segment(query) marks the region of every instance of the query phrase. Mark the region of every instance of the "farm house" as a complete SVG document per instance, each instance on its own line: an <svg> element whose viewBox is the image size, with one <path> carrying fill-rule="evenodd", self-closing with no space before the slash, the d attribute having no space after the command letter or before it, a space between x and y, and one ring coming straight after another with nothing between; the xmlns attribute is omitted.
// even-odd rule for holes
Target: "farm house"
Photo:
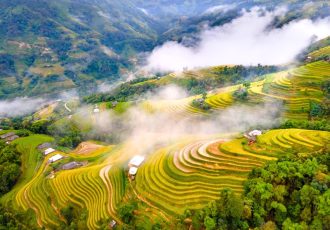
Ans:
<svg viewBox="0 0 330 230"><path fill-rule="evenodd" d="M93 111L95 113L99 113L100 111L100 110L97 105L96 105Z"/></svg>
<svg viewBox="0 0 330 230"><path fill-rule="evenodd" d="M57 154L49 158L48 163L52 163L57 161L63 158L63 156L59 154Z"/></svg>
<svg viewBox="0 0 330 230"><path fill-rule="evenodd" d="M64 170L68 170L76 168L81 166L82 164L78 162L74 161L72 162L70 162L63 165L62 168Z"/></svg>
<svg viewBox="0 0 330 230"><path fill-rule="evenodd" d="M14 132L10 132L5 134L4 134L0 136L1 139L5 139L11 136L15 135L15 133Z"/></svg>
<svg viewBox="0 0 330 230"><path fill-rule="evenodd" d="M17 135L13 135L6 138L6 144L10 144L10 143L20 137Z"/></svg>
<svg viewBox="0 0 330 230"><path fill-rule="evenodd" d="M47 155L51 153L56 151L56 150L52 148L48 148L44 151L44 155Z"/></svg>
<svg viewBox="0 0 330 230"><path fill-rule="evenodd" d="M135 178L135 176L138 170L138 167L142 164L145 159L145 157L143 156L138 155L134 157L129 161L128 166L129 166L129 170L128 174L129 176L133 181Z"/></svg>
<svg viewBox="0 0 330 230"><path fill-rule="evenodd" d="M262 131L258 130L253 130L249 132L245 134L244 133L244 138L245 136L248 140L248 143L249 145L255 143L257 140L257 136L261 135L262 133Z"/></svg>
<svg viewBox="0 0 330 230"><path fill-rule="evenodd" d="M39 145L38 148L39 150L46 149L51 147L51 143L47 142L44 143Z"/></svg>
<svg viewBox="0 0 330 230"><path fill-rule="evenodd" d="M132 166L138 167L142 164L145 159L145 157L144 156L136 155L138 156L135 156L129 161L128 166L130 167L134 167Z"/></svg>

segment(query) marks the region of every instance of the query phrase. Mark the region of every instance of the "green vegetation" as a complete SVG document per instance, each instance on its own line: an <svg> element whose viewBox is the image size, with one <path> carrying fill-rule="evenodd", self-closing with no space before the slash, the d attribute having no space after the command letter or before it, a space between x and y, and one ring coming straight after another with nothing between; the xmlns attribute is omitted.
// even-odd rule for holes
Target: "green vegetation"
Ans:
<svg viewBox="0 0 330 230"><path fill-rule="evenodd" d="M109 93L94 94L84 97L84 101L88 103L96 103L110 101L126 101L138 99L148 92L156 92L156 90L162 86L170 84L175 84L188 91L191 95L202 94L206 92L206 90L214 89L229 84L238 83L247 78L256 78L268 73L274 72L278 69L273 66L263 66L259 65L255 67L251 66L252 67L236 66L232 67L222 66L199 70L200 71L188 71L183 73L183 76L177 76L170 74L163 77L143 78L139 78L122 84L109 94Z"/></svg>
<svg viewBox="0 0 330 230"><path fill-rule="evenodd" d="M187 209L181 219L183 225L188 221L195 229L199 229L203 226L207 229L247 229L257 227L263 229L328 229L330 212L329 205L329 173L328 169L329 163L329 149L323 149L322 151L308 154L295 156L268 163L262 168L253 169L244 185L244 192L241 196L237 196L232 189L225 188L220 193L219 199L209 202L207 206L200 210L193 210Z"/></svg>
<svg viewBox="0 0 330 230"><path fill-rule="evenodd" d="M330 135L329 130L329 62L317 61L284 71L260 76L251 72L259 70L261 74L271 72L272 67L217 67L190 72L185 72L182 76L168 75L161 78L138 79L122 84L110 94L93 95L85 98L85 102L96 103L80 109L83 105L76 101L67 102L72 111L65 109L65 102L56 102L29 116L17 118L6 118L1 120L2 133L12 131L21 136L9 145L1 144L0 159L0 169L2 180L0 203L5 215L0 216L0 223L5 226L58 229L105 229L113 219L121 230L134 226L138 229L247 229L251 228L270 229L314 229L326 229L329 224L329 148ZM264 131L252 145L239 134L224 134L183 137L168 143L151 144L146 136L145 141L127 140L115 146L89 140L105 141L113 144L122 133L126 120L125 113L133 106L155 115L166 113L175 119L204 119L213 118L215 113L233 105L261 105L274 101L284 106L278 118L282 122L274 129ZM133 100L149 92L154 92L163 86L175 82L194 95L186 98L169 100ZM93 125L101 112L112 109L117 119L113 130L102 133L93 131ZM128 179L127 162L136 154L146 154L146 159L138 169L135 180ZM44 142L50 142L56 151L45 157L37 147ZM62 169L63 165L73 161L81 162L81 167L67 170ZM53 163L48 163L48 158L60 153L65 158ZM250 74L257 78L250 81L245 78ZM233 82L238 84L220 88L224 84ZM15 167L2 167L2 164L16 164ZM101 110L99 114L92 111L96 106Z"/></svg>
<svg viewBox="0 0 330 230"><path fill-rule="evenodd" d="M21 173L20 167L21 165L21 154L16 150L16 146L8 145L6 146L5 142L0 141L0 196L10 191L17 181Z"/></svg>

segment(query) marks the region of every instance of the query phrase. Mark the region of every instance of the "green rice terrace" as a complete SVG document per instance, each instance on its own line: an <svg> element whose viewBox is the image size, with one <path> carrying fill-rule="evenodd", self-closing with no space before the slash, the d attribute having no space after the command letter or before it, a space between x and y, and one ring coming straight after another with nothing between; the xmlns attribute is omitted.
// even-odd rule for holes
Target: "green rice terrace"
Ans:
<svg viewBox="0 0 330 230"><path fill-rule="evenodd" d="M235 0L156 0L152 1L142 0L0 0L0 230L330 230L330 0L251 0L247 1Z"/></svg>
<svg viewBox="0 0 330 230"><path fill-rule="evenodd" d="M294 159L309 163L320 164L313 157L329 157L330 132L326 131L294 128L281 129L265 129L254 139L243 133L224 133L201 135L193 134L170 140L153 143L161 134L154 133L144 137L142 142L128 139L122 142L110 145L105 142L87 141L83 142L83 138L75 140L78 146L74 148L63 147L60 143L67 143L55 135L33 134L21 135L21 130L1 130L0 135L16 132L19 137L9 143L21 154L21 174L14 187L0 198L0 203L27 216L26 226L31 225L35 228L62 229L69 225L74 229L105 229L110 228L129 229L132 225L139 229L205 229L206 222L196 217L199 209L205 214L226 192L236 199L244 196L244 210L251 209L258 211L251 200L256 199L249 191L253 185L253 176L258 175L258 170L274 170L277 160ZM211 118L214 114L238 105L253 106L275 101L284 106L279 117L284 120L306 121L311 119L318 120L318 116L313 117L312 107L323 103L326 98L323 87L330 75L330 63L325 61L317 61L284 71L266 75L254 82L229 86L210 91L205 95L196 95L180 99L156 100L144 100L138 103L120 102L117 116L123 116L133 105L149 114L170 114L172 119L193 118ZM52 121L51 125L65 127L72 123L80 124L81 132L89 132L98 118L98 113L111 110L105 103L99 103L97 107L87 106L87 112L80 111L77 102L64 103L58 102L47 106L33 115L39 122L54 117L55 111L63 113L60 117ZM312 166L314 174L305 173L299 179L309 176L315 176L313 180L328 186L329 174L322 165ZM288 197L284 190L285 184L275 187L276 183L286 183L276 177L276 181L262 188L261 194L266 194L268 188L280 189ZM260 226L251 215L247 217L240 217L242 222L255 226ZM282 173L286 175L301 175L293 171L305 169L293 167ZM197 99L208 105L210 109L204 109L193 104ZM45 150L39 147L46 142L56 147ZM245 98L236 97L235 92L246 92ZM132 163L137 156L143 158L139 163ZM327 213L320 217L324 226ZM244 226L236 229L249 229Z"/></svg>
<svg viewBox="0 0 330 230"><path fill-rule="evenodd" d="M245 102L249 104L259 104L268 101L277 101L284 104L283 115L285 118L303 120L308 118L308 113L312 104L321 102L324 98L324 93L321 87L324 82L329 81L330 71L330 63L325 61L319 61L301 66L290 70L268 75L261 81L253 82L247 87L242 84L223 88L208 93L205 102L210 106L211 111L218 110L222 110L230 106L241 102L234 99L232 94L237 90L247 90L247 97ZM150 101L144 102L144 106L150 111L158 110L163 112L167 111L171 113L174 111L180 115L189 116L193 114L197 115L206 113L207 112L193 106L192 102L196 97L169 101Z"/></svg>
<svg viewBox="0 0 330 230"><path fill-rule="evenodd" d="M289 153L296 154L311 151L320 151L330 140L330 132L292 129L269 131L258 137L258 142L254 145L248 145L244 138L223 136L199 139L195 137L184 140L148 153L144 164L140 167L135 180L127 180L127 163L134 153L129 143L119 146L104 146L87 143L84 147L84 152L78 149L70 153L62 153L65 157L62 162L70 160L81 161L88 160L88 164L79 168L68 170L54 170L54 165L63 163L49 163L50 157L60 153L56 151L39 160L32 159L36 154L38 145L52 138L40 135L33 135L15 140L18 149L26 160L22 176L13 190L1 198L1 202L10 204L16 209L33 210L38 226L51 229L60 228L60 223L66 221L60 211L70 203L88 211L87 216L87 228L92 229L100 229L100 221L111 218L122 224L117 212L120 205L132 199L138 199L139 205L136 214L143 221L157 215L169 228L177 215L182 215L187 207L191 209L201 209L206 203L217 199L222 188L230 188L237 194L241 194L244 190L243 183L253 168L262 166L268 161L274 160Z"/></svg>

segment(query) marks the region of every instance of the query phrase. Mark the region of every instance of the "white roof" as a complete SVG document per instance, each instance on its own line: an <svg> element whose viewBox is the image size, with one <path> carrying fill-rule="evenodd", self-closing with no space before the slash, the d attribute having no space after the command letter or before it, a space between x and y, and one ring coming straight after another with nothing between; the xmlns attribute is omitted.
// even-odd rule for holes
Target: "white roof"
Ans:
<svg viewBox="0 0 330 230"><path fill-rule="evenodd" d="M129 165L132 165L137 166L137 167L141 165L145 158L146 157L138 155L136 156L135 156L130 160Z"/></svg>
<svg viewBox="0 0 330 230"><path fill-rule="evenodd" d="M136 167L131 167L129 170L129 174L132 175L136 175L138 168Z"/></svg>
<svg viewBox="0 0 330 230"><path fill-rule="evenodd" d="M55 155L51 157L50 157L48 161L50 162L54 162L63 158L63 156L59 154L57 154Z"/></svg>
<svg viewBox="0 0 330 230"><path fill-rule="evenodd" d="M99 113L101 111L97 108L95 108L94 111L94 113Z"/></svg>
<svg viewBox="0 0 330 230"><path fill-rule="evenodd" d="M253 136L258 136L262 134L262 131L258 130L254 130L248 133L250 134L248 135Z"/></svg>
<svg viewBox="0 0 330 230"><path fill-rule="evenodd" d="M53 152L56 151L56 150L52 148L49 148L44 151L44 155L48 155L48 154Z"/></svg>

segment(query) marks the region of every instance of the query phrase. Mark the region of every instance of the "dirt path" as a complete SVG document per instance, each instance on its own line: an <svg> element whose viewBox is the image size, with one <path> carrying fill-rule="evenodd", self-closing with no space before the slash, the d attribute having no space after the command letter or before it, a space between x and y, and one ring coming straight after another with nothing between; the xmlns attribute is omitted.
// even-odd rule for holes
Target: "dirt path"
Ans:
<svg viewBox="0 0 330 230"><path fill-rule="evenodd" d="M113 205L113 199L111 193L112 190L113 192L113 188L112 186L108 174L109 176L109 170L111 169L112 165L107 165L100 170L99 175L106 186L106 188L108 192L110 198L108 207L108 211L109 213L116 222L120 224L123 224L121 220L115 216L116 211Z"/></svg>
<svg viewBox="0 0 330 230"><path fill-rule="evenodd" d="M152 204L144 198L138 194L134 187L133 186L131 182L131 180L128 181L130 181L130 185L133 191L137 198L151 207L159 211L159 214L168 222L170 222L171 221L169 217L166 215L168 214L166 214L157 207Z"/></svg>
<svg viewBox="0 0 330 230"><path fill-rule="evenodd" d="M66 109L68 112L72 112L72 111L67 105L67 103L64 104L64 105Z"/></svg>

